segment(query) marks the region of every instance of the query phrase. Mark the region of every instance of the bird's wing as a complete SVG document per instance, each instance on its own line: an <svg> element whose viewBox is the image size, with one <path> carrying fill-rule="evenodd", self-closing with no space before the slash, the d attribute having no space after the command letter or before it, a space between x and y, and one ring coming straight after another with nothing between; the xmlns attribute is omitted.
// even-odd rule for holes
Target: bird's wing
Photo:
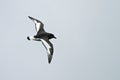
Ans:
<svg viewBox="0 0 120 80"><path fill-rule="evenodd" d="M44 27L43 29L44 25L44 24L40 21L32 17L28 16L35 24L35 27L36 31L40 33L40 31L44 31Z"/></svg>
<svg viewBox="0 0 120 80"><path fill-rule="evenodd" d="M45 47L47 51L48 59L49 64L50 63L52 59L53 53L53 46L51 42L47 39L41 39L42 43Z"/></svg>

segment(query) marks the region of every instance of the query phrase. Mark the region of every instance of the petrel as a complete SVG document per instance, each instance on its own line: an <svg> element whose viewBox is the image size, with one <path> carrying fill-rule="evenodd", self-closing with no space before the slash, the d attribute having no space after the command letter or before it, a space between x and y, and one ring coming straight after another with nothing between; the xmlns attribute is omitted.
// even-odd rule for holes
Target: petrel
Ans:
<svg viewBox="0 0 120 80"><path fill-rule="evenodd" d="M28 36L27 39L30 40L41 41L45 48L46 48L48 57L48 61L49 65L52 59L54 48L53 50L53 45L49 40L53 38L57 39L56 38L54 35L54 34L46 32L44 29L44 25L41 21L29 16L28 16L35 24L35 28L37 32L37 34L33 36Z"/></svg>

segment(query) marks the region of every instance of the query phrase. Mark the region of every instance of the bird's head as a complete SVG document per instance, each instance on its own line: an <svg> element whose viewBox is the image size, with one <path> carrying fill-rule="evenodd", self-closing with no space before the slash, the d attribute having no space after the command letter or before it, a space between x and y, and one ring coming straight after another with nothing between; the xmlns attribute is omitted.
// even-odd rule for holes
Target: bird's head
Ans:
<svg viewBox="0 0 120 80"><path fill-rule="evenodd" d="M47 37L49 37L49 39L55 38L56 40L56 37L52 34L51 34Z"/></svg>
<svg viewBox="0 0 120 80"><path fill-rule="evenodd" d="M52 37L53 38L57 39L53 34Z"/></svg>
<svg viewBox="0 0 120 80"><path fill-rule="evenodd" d="M57 39L55 36L53 38Z"/></svg>

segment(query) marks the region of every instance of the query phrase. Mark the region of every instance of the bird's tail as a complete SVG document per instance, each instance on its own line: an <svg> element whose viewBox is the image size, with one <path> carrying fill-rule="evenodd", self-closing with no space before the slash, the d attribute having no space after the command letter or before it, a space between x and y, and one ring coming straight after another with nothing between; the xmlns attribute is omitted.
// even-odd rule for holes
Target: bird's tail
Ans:
<svg viewBox="0 0 120 80"><path fill-rule="evenodd" d="M53 55L49 54L48 54L48 62L50 65L52 58Z"/></svg>

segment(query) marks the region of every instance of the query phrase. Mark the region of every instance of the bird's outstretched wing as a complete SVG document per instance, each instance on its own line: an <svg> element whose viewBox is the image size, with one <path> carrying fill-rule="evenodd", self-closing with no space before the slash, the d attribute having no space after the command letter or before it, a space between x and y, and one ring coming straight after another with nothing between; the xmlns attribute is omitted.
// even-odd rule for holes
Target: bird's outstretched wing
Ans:
<svg viewBox="0 0 120 80"><path fill-rule="evenodd" d="M48 63L50 63L52 59L53 53L53 46L51 42L47 39L41 39L42 43L45 47L47 51L48 59Z"/></svg>
<svg viewBox="0 0 120 80"><path fill-rule="evenodd" d="M43 27L44 27L44 24L40 21L32 17L28 16L35 24L35 28L37 32L37 33L41 33L39 32L45 31Z"/></svg>

